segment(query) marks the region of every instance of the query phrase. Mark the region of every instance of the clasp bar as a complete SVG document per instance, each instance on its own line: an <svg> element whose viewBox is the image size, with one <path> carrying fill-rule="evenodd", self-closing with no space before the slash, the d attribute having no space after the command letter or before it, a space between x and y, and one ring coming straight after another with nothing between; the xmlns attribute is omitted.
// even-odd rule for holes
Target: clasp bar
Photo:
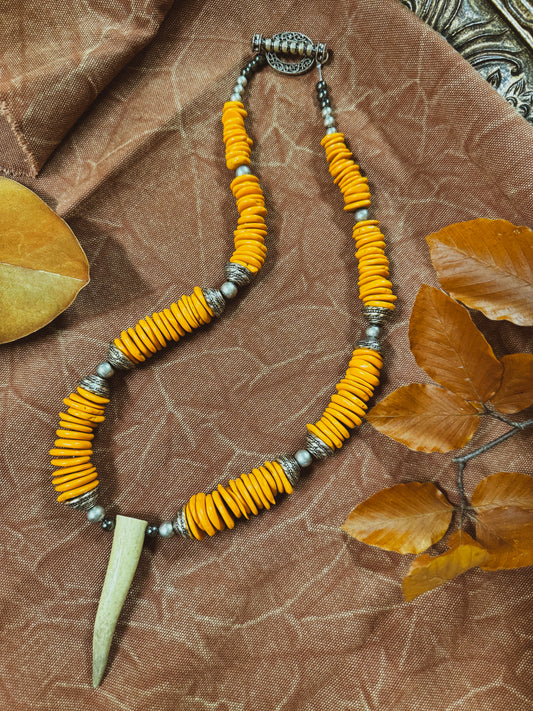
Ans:
<svg viewBox="0 0 533 711"><path fill-rule="evenodd" d="M265 53L268 64L278 72L291 75L299 75L308 72L316 62L318 66L326 62L328 58L328 52L325 43L313 43L310 38L301 33L295 32L282 32L274 35L270 38L265 38L260 34L254 34L252 41L252 48L255 53ZM279 58L278 53L300 57L300 61L292 62Z"/></svg>

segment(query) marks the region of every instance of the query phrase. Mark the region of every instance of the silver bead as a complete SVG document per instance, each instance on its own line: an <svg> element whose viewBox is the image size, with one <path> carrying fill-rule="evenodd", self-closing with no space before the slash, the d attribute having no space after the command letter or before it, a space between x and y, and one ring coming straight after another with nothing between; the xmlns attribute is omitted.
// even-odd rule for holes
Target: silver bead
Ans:
<svg viewBox="0 0 533 711"><path fill-rule="evenodd" d="M304 468L310 466L313 460L311 455L309 451L305 449L300 449L295 453L294 457L300 467Z"/></svg>
<svg viewBox="0 0 533 711"><path fill-rule="evenodd" d="M182 507L176 516L172 523L173 527L175 533L180 535L185 538L193 539L194 537L191 532L189 528L187 523L185 511L185 507Z"/></svg>
<svg viewBox="0 0 533 711"><path fill-rule="evenodd" d="M324 118L324 125L328 128L333 127L335 124L335 118L331 115L329 115Z"/></svg>
<svg viewBox="0 0 533 711"><path fill-rule="evenodd" d="M333 449L317 436L309 432L306 439L307 449L315 459L321 460L326 458L334 453Z"/></svg>
<svg viewBox="0 0 533 711"><path fill-rule="evenodd" d="M237 92L234 91L234 93L232 93L230 97L230 101L240 102L242 98L241 94Z"/></svg>
<svg viewBox="0 0 533 711"><path fill-rule="evenodd" d="M384 307L375 307L365 306L363 309L363 315L366 320L372 325L380 325L384 323L391 314L391 310Z"/></svg>
<svg viewBox="0 0 533 711"><path fill-rule="evenodd" d="M284 455L277 458L276 460L281 466L288 479L292 486L295 486L298 482L300 477L301 471L300 466L297 461L293 456L288 455Z"/></svg>
<svg viewBox="0 0 533 711"><path fill-rule="evenodd" d="M365 330L365 334L368 338L373 339L378 339L381 334L382 330L380 326L378 325L371 325Z"/></svg>
<svg viewBox="0 0 533 711"><path fill-rule="evenodd" d="M111 364L106 361L102 361L104 362L99 363L96 369L96 373L99 377L107 379L113 376L115 372L115 370Z"/></svg>
<svg viewBox="0 0 533 711"><path fill-rule="evenodd" d="M87 517L90 522L98 522L102 520L105 516L105 509L100 505L95 505L87 511Z"/></svg>
<svg viewBox="0 0 533 711"><path fill-rule="evenodd" d="M327 106L322 109L321 114L324 118L330 115L332 115L332 110L331 106Z"/></svg>
<svg viewBox="0 0 533 711"><path fill-rule="evenodd" d="M99 485L92 490L72 499L65 501L65 504L71 508L85 511L91 509L96 503L98 495L99 489Z"/></svg>
<svg viewBox="0 0 533 711"><path fill-rule="evenodd" d="M174 534L174 530L173 525L171 521L166 521L161 523L159 527L159 535L163 538L171 538Z"/></svg>
<svg viewBox="0 0 533 711"><path fill-rule="evenodd" d="M206 302L213 312L215 316L219 317L223 314L226 304L225 300L219 289L204 287L202 290Z"/></svg>
<svg viewBox="0 0 533 711"><path fill-rule="evenodd" d="M356 222L368 220L370 216L370 211L366 208L361 208L357 210L356 210L354 214L355 220Z"/></svg>
<svg viewBox="0 0 533 711"><path fill-rule="evenodd" d="M107 356L107 361L115 368L121 370L127 370L132 369L136 364L128 358L121 350L116 347L114 343L110 343L108 347Z"/></svg>
<svg viewBox="0 0 533 711"><path fill-rule="evenodd" d="M103 397L109 397L110 393L110 388L107 380L96 375L91 374L91 375L86 376L79 381L79 385L90 392Z"/></svg>
<svg viewBox="0 0 533 711"><path fill-rule="evenodd" d="M248 82L246 77L240 74L235 85L244 87L246 86Z"/></svg>
<svg viewBox="0 0 533 711"><path fill-rule="evenodd" d="M238 287L245 286L251 282L255 275L250 270L243 266L232 262L227 262L224 267L224 272L227 280L234 282Z"/></svg>
<svg viewBox="0 0 533 711"><path fill-rule="evenodd" d="M332 125L333 126L328 127L326 131L326 135L329 135L337 132L337 128L336 127Z"/></svg>
<svg viewBox="0 0 533 711"><path fill-rule="evenodd" d="M382 352L382 347L378 340L366 338L357 342L355 346L357 349L361 348L370 349L380 353Z"/></svg>
<svg viewBox="0 0 533 711"><path fill-rule="evenodd" d="M236 168L235 172L236 176L246 175L247 174L251 174L251 170L249 166L247 165L241 165Z"/></svg>
<svg viewBox="0 0 533 711"><path fill-rule="evenodd" d="M233 299L237 295L238 291L238 287L233 282L229 281L225 281L220 287L220 291L225 299Z"/></svg>

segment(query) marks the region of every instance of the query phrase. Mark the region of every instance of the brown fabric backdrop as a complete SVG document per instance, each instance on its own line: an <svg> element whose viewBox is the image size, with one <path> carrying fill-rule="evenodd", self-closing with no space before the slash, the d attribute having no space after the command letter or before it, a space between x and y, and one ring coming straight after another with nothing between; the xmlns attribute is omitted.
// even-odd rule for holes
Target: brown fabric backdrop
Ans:
<svg viewBox="0 0 533 711"><path fill-rule="evenodd" d="M413 453L364 425L341 452L304 475L296 492L273 510L201 544L176 538L147 545L118 629L118 638L102 688L90 689L92 627L112 537L54 500L48 455L62 398L103 356L107 342L123 328L200 285L220 285L223 264L231 252L236 215L221 140L220 110L249 54L251 34L297 29L333 47L334 57L325 72L339 124L371 180L375 213L388 237L399 306L387 336L386 373L380 396L405 383L427 381L408 350L407 321L420 283L436 284L423 236L452 222L484 216L532 224L532 130L446 43L399 4L369 0L175 3L162 21L169 2L93 3L44 1L14 4L2 19L10 39L0 75L0 96L8 103L20 131L18 144L9 121L0 127L3 167L29 175L55 149L38 177L22 179L68 220L89 256L93 280L68 311L39 333L1 348L1 604L0 705L1 709L192 710L523 711L531 706L531 572L527 569L486 574L476 570L408 605L402 599L400 583L412 560L349 540L338 528L354 505L376 491L400 481L438 479L455 501L451 455ZM109 417L98 436L97 461L110 511L163 520L197 490L207 490L279 453L293 452L304 442L305 424L320 414L363 326L355 293L356 267L351 238L352 222L328 173L320 142L323 130L314 100L315 73L295 80L266 70L253 80L246 97L249 130L255 141L252 163L263 184L268 208L269 254L260 277L220 320L115 383ZM531 454L522 435L469 467L466 479L470 493L481 477L499 470L531 471ZM526 330L476 317L499 356L528 347ZM36 157L31 165L21 143Z"/></svg>

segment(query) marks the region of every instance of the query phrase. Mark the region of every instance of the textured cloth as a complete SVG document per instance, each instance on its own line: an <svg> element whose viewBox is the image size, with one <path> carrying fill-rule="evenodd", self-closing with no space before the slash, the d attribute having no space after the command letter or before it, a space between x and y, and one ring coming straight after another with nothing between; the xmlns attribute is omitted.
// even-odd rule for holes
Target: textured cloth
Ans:
<svg viewBox="0 0 533 711"><path fill-rule="evenodd" d="M369 178L374 196L373 211L387 237L399 304L388 331L384 380L378 398L408 382L429 382L408 351L408 317L421 282L437 285L424 237L447 224L480 216L507 219L518 225L531 223L533 131L454 50L399 3L375 0L215 3L90 3L43 0L38 3L15 3L1 19L9 40L0 75L0 97L4 102L0 161L68 220L89 257L92 280L69 309L44 330L0 349L2 572L0 580L0 708L18 710L297 711L523 711L531 707L531 569L482 574L479 568L409 604L403 601L400 582L412 559L350 540L339 528L352 507L375 492L400 481L437 480L456 502L451 455L414 453L364 424L335 456L305 473L294 494L257 517L201 543L175 539L147 544L121 618L102 688L90 688L92 627L113 536L55 501L48 456L62 399L105 355L106 344L124 328L202 285L220 285L237 217L221 137L220 110L249 56L251 35L297 29L334 49L325 73L339 126ZM160 521L170 517L195 491L207 491L274 456L297 450L305 441L305 424L319 418L364 326L358 301L351 215L343 212L341 195L330 179L320 141L324 132L314 96L315 72L302 78L284 77L267 68L247 86L248 130L255 142L251 161L265 191L269 232L267 261L258 279L213 323L115 382L107 419L96 438L95 457L109 511ZM532 471L524 434L468 465L465 482L469 494L482 477L497 471ZM477 318L498 356L527 348L527 331L509 323ZM481 425L478 443L489 438L489 426Z"/></svg>

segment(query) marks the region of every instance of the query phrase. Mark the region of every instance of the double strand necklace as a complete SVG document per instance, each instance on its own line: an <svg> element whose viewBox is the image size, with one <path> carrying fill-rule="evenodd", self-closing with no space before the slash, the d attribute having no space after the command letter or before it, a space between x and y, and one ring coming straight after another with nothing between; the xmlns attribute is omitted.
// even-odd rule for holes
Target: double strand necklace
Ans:
<svg viewBox="0 0 533 711"><path fill-rule="evenodd" d="M370 218L371 197L367 179L362 174L336 125L327 88L321 70L329 55L324 43L315 44L302 33L286 32L267 38L255 34L251 43L255 56L242 68L231 97L223 106L222 119L227 169L236 172L230 185L239 214L234 237L235 250L224 267L225 280L219 288L197 288L163 310L140 319L136 325L125 330L108 347L106 359L97 365L95 372L82 378L76 390L63 400L67 412L61 412L51 462L55 467L52 482L58 495L56 500L85 513L90 521L100 523L102 529L115 532L107 571L95 621L93 640L93 686L98 686L103 676L116 623L136 569L145 536L169 538L176 534L197 541L235 525L235 520L272 507L280 494L291 494L304 468L333 454L349 436L352 429L360 425L379 380L382 363L380 340L383 324L395 306L384 240L378 221ZM164 347L223 314L227 302L236 296L239 289L249 284L264 264L267 248L264 241L267 234L265 200L257 177L250 171L251 138L247 135L244 122L247 113L241 99L250 78L267 63L281 73L296 75L305 73L316 63L320 77L315 89L326 133L322 140L330 173L343 194L345 212L354 212L355 222L353 229L359 273L359 294L367 326L362 339L357 342L346 371L318 422L308 424L305 448L264 463L210 492L194 494L173 518L157 524L122 515L111 518L98 502L99 476L92 462L94 431L105 418L105 409L110 400L110 380L116 371L127 371L151 358Z"/></svg>

